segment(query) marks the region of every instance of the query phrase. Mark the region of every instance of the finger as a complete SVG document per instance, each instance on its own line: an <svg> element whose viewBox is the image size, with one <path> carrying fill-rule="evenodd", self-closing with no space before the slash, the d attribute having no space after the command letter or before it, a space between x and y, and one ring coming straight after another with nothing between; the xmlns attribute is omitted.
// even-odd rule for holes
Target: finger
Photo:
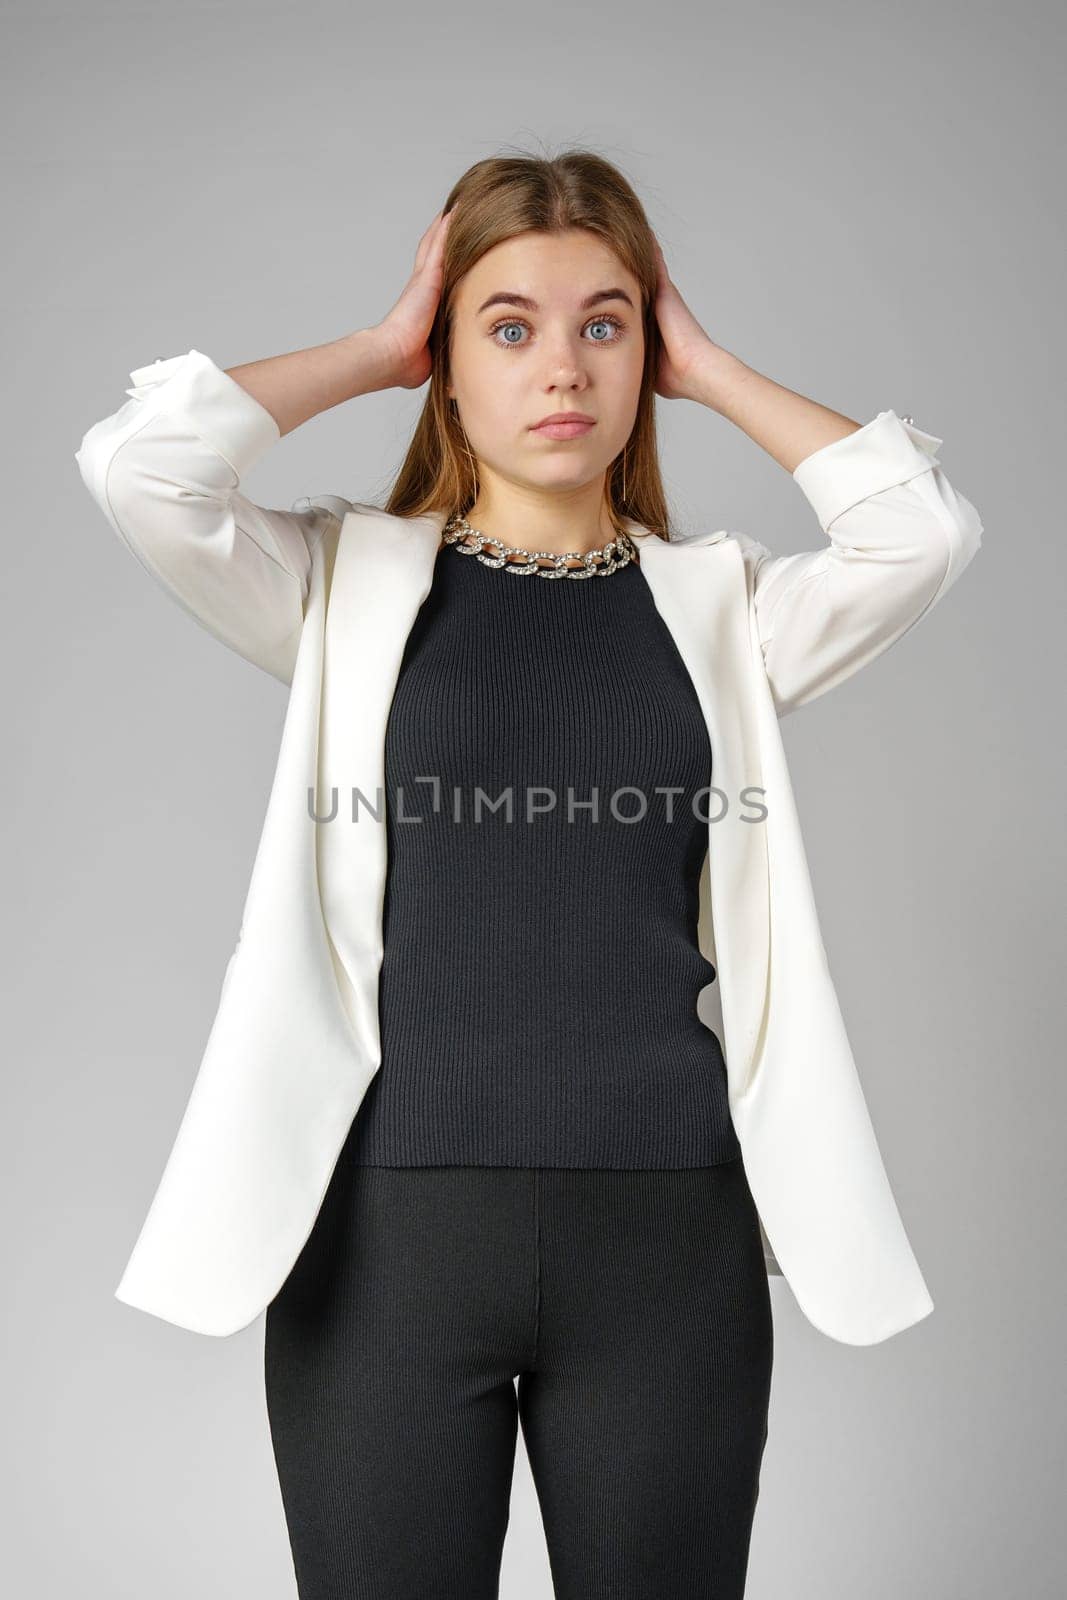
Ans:
<svg viewBox="0 0 1067 1600"><path fill-rule="evenodd" d="M415 257L415 269L420 268L429 250L431 239L443 213L438 211L422 235L418 245Z"/></svg>
<svg viewBox="0 0 1067 1600"><path fill-rule="evenodd" d="M435 258L439 261L444 245L444 241L448 231L448 224L451 217L451 210L447 213L442 211L437 214L424 237L419 254L416 259L416 270L423 268L431 258Z"/></svg>
<svg viewBox="0 0 1067 1600"><path fill-rule="evenodd" d="M440 214L432 242L432 249L438 256L443 253L445 242L449 229L452 213L451 211Z"/></svg>

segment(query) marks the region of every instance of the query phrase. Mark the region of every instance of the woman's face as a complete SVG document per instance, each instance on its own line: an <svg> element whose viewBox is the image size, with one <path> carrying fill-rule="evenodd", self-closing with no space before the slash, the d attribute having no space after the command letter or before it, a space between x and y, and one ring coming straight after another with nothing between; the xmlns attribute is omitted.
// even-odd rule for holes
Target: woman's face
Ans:
<svg viewBox="0 0 1067 1600"><path fill-rule="evenodd" d="M529 232L502 242L483 255L460 282L453 301L449 395L454 396L471 451L488 474L528 490L571 491L601 479L628 440L636 417L644 360L644 340L639 283L602 241L584 231L572 230L558 236ZM590 428L569 438L555 438L535 426L555 412L583 412L595 420Z"/></svg>

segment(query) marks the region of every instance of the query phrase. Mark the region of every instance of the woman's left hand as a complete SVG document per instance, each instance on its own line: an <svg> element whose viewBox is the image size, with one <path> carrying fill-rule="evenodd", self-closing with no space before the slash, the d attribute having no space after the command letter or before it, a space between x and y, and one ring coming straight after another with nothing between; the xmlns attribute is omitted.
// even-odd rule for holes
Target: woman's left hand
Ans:
<svg viewBox="0 0 1067 1600"><path fill-rule="evenodd" d="M655 387L658 394L668 399L689 399L704 402L702 377L717 360L727 355L707 334L693 315L670 278L659 241L654 239L658 270L655 312L661 337L661 344Z"/></svg>

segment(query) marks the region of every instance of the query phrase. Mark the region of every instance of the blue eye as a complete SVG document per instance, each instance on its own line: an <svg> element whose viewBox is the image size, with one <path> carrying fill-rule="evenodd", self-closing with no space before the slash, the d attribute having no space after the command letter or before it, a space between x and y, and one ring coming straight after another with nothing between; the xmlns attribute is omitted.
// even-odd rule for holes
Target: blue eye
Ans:
<svg viewBox="0 0 1067 1600"><path fill-rule="evenodd" d="M612 328L616 331L609 337L598 337L592 342L604 345L611 345L620 341L625 332L624 325L620 319L611 314L595 317L587 326ZM493 325L489 330L489 335L502 348L522 348L520 340L510 338L504 339L503 343L494 337L501 329L529 329L529 324L520 318L508 318Z"/></svg>

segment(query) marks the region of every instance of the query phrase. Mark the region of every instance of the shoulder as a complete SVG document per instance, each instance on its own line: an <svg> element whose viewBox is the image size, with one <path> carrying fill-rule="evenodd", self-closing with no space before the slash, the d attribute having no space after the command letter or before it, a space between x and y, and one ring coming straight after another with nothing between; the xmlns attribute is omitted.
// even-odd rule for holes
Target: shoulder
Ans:
<svg viewBox="0 0 1067 1600"><path fill-rule="evenodd" d="M346 498L329 494L322 494L311 496L304 496L295 501L290 508L294 513L320 511L338 520L355 510L368 511L376 509L368 505L361 505Z"/></svg>
<svg viewBox="0 0 1067 1600"><path fill-rule="evenodd" d="M683 548L703 547L726 542L736 546L747 563L756 565L773 554L768 548L757 540L744 533L727 530L717 530L709 532L686 533L674 536L669 542L671 545Z"/></svg>
<svg viewBox="0 0 1067 1600"><path fill-rule="evenodd" d="M759 566L764 561L773 557L773 552L764 544L752 537L743 533L734 533L729 535L739 547L746 563L755 568Z"/></svg>

